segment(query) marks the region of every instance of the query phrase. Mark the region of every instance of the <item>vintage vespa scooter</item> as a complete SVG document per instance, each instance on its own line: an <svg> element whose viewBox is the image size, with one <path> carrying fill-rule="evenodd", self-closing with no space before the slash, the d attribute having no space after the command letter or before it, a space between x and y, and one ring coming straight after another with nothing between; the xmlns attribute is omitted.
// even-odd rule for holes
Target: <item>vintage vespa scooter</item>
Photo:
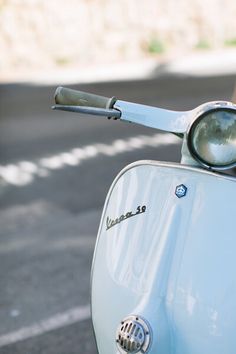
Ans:
<svg viewBox="0 0 236 354"><path fill-rule="evenodd" d="M174 133L183 138L182 159L180 164L151 161L138 161L123 169L113 183L107 197L102 216L92 266L91 289L92 318L99 354L138 353L163 354L236 354L236 178L218 172L236 166L236 106L229 102L214 102L206 103L190 111L178 112L103 97L59 87L56 92L56 109L99 115L136 123Z"/></svg>

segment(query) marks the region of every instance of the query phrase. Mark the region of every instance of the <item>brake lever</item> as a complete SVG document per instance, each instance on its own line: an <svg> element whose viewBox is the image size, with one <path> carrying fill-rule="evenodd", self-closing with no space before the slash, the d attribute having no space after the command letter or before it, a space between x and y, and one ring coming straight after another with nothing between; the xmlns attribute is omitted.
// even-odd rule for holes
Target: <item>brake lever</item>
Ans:
<svg viewBox="0 0 236 354"><path fill-rule="evenodd" d="M51 107L54 110L61 110L71 112L87 114L100 116L104 116L110 118L119 119L121 116L121 112L115 109L108 109L93 107L82 106L64 105L59 105L57 104Z"/></svg>

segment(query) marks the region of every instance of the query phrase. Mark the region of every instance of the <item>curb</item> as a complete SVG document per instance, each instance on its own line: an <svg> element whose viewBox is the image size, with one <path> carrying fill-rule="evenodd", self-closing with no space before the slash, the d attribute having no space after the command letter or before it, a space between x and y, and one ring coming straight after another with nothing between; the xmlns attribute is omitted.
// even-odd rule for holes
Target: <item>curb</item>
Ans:
<svg viewBox="0 0 236 354"><path fill-rule="evenodd" d="M31 74L22 72L15 75L7 76L0 81L1 84L8 83L22 83L46 85L73 84L83 84L103 82L141 80L152 79L167 75L176 75L201 77L227 75L236 75L236 49L232 49L219 50L203 52L205 51L191 53L188 55L179 56L174 59L166 59L150 58L133 62L121 62L105 66L89 66L81 68L75 67L57 70L53 69L46 72L32 72Z"/></svg>

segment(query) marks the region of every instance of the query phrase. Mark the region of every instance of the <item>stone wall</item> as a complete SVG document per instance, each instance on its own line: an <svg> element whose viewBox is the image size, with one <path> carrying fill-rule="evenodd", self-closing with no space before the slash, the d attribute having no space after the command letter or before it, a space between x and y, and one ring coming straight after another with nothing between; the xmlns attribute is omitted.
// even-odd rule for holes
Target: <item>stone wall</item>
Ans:
<svg viewBox="0 0 236 354"><path fill-rule="evenodd" d="M62 66L96 64L138 59L152 55L169 55L198 48L215 48L224 46L228 43L234 45L236 37L236 0L230 0L123 0L0 0L0 73L4 70L31 68L38 69Z"/></svg>

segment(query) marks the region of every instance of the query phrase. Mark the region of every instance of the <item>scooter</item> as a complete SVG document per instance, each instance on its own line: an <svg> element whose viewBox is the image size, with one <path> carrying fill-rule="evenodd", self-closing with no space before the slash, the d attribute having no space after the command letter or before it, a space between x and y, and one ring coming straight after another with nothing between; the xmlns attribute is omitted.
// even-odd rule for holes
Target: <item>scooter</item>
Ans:
<svg viewBox="0 0 236 354"><path fill-rule="evenodd" d="M104 97L59 87L56 92L54 109L105 116L111 119L135 123L173 133L183 139L181 164L152 161L138 161L124 168L115 179L108 193L102 215L93 259L91 277L91 299L92 319L99 354L149 353L154 354L236 354L236 233L235 228L236 206L236 179L222 172L236 166L236 105L223 101L205 103L192 110L179 112Z"/></svg>

